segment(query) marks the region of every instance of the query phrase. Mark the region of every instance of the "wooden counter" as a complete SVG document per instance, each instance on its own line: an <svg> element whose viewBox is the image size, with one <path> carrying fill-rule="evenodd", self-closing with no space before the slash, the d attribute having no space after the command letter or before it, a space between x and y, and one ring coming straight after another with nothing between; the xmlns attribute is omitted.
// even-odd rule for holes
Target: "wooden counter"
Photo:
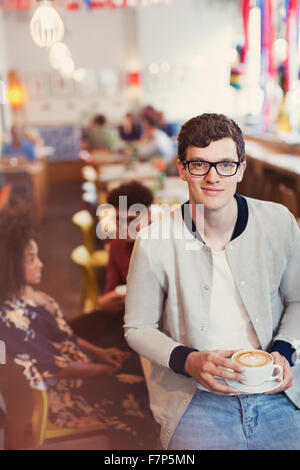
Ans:
<svg viewBox="0 0 300 470"><path fill-rule="evenodd" d="M300 205L300 155L289 153L279 153L253 139L246 138L246 153L247 167L243 181L238 189L240 193L248 196L280 203L285 204L297 219L300 215L299 211Z"/></svg>
<svg viewBox="0 0 300 470"><path fill-rule="evenodd" d="M300 156L300 137L293 135L281 136L277 134L271 133L251 133L244 132L244 137L247 142L255 142L268 150L272 151L276 153L280 153Z"/></svg>

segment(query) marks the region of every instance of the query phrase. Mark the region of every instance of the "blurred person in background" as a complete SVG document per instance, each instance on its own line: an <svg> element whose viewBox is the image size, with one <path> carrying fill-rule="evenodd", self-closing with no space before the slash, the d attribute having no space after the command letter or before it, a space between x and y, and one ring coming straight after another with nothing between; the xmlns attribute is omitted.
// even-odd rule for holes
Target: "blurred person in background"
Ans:
<svg viewBox="0 0 300 470"><path fill-rule="evenodd" d="M110 250L109 259L106 271L106 278L105 293L98 298L99 310L72 320L71 324L73 329L82 335L88 340L97 342L103 339L98 336L105 336L105 345L113 341L117 342L122 349L128 349L128 345L124 337L123 324L123 320L125 305L125 294L121 294L116 291L117 286L127 285L127 274L135 240L128 232L128 225L135 220L137 216L132 214L127 210L120 210L120 197L124 195L127 199L127 209L136 204L141 204L148 210L144 221L145 226L151 222L151 205L153 202L153 195L150 189L137 181L131 181L127 183L124 183L110 191L107 198L107 203L113 206L116 211L116 225L117 230L116 239L110 240ZM119 238L120 230L127 236L123 239Z"/></svg>
<svg viewBox="0 0 300 470"><path fill-rule="evenodd" d="M105 349L76 336L68 324L60 307L52 297L37 289L41 281L43 264L39 257L38 246L28 210L25 206L18 204L2 211L0 218L0 257L1 261L0 280L0 321L1 339L5 342L7 357L20 367L20 372L24 374L30 388L47 391L49 407L49 418L55 426L77 428L103 423L101 434L109 438L111 449L151 449L155 444L155 433L151 416L148 410L148 397L143 377L126 373L125 363L128 359L129 353L121 351L115 347Z"/></svg>
<svg viewBox="0 0 300 470"><path fill-rule="evenodd" d="M99 149L110 151L114 149L119 139L118 132L112 127L107 124L107 119L103 114L99 114L93 118L89 128L85 133L83 137L83 148L90 151L92 150Z"/></svg>
<svg viewBox="0 0 300 470"><path fill-rule="evenodd" d="M142 137L138 149L139 156L141 160L150 160L151 158L160 156L164 158L168 164L172 162L175 156L176 152L174 145L170 137L162 130L158 128L158 121L154 117L146 116L142 119L143 132Z"/></svg>
<svg viewBox="0 0 300 470"><path fill-rule="evenodd" d="M171 124L168 123L165 116L164 112L160 111L159 113L158 111L158 127L162 130L170 137L174 136L173 135L173 130Z"/></svg>
<svg viewBox="0 0 300 470"><path fill-rule="evenodd" d="M2 156L21 156L25 157L28 161L33 161L37 160L37 156L34 142L25 137L25 136L22 132L17 126L13 125L11 129L11 142L5 143L2 149Z"/></svg>
<svg viewBox="0 0 300 470"><path fill-rule="evenodd" d="M132 141L139 140L141 136L141 126L135 121L134 116L132 113L126 113L119 128L119 134L121 139L125 141Z"/></svg>

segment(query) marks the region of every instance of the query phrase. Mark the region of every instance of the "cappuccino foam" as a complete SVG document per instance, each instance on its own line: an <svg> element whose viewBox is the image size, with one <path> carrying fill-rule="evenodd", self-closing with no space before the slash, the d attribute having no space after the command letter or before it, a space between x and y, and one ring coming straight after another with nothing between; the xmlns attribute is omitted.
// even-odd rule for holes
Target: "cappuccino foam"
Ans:
<svg viewBox="0 0 300 470"><path fill-rule="evenodd" d="M234 358L235 362L237 362L243 366L248 367L259 367L264 366L272 362L272 359L269 354L263 351L253 351L249 350L251 351L241 351L241 353L236 355Z"/></svg>

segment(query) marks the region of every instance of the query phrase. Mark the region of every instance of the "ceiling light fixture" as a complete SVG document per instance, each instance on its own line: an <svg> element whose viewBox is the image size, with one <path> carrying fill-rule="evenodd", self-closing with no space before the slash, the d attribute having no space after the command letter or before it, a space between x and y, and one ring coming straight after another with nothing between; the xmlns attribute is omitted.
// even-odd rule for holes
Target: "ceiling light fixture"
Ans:
<svg viewBox="0 0 300 470"><path fill-rule="evenodd" d="M59 15L56 10L52 5L51 1L47 0L41 0L31 20L30 25L30 32L33 40L36 45L42 48L49 48L55 43L62 40L64 35L64 25Z"/></svg>

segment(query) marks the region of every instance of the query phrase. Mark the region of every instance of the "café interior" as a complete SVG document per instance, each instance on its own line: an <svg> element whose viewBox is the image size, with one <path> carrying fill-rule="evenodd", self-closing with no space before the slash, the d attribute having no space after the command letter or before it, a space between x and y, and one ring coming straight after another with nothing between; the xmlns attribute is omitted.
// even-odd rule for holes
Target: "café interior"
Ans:
<svg viewBox="0 0 300 470"><path fill-rule="evenodd" d="M246 196L283 204L300 221L300 51L299 0L262 0L1 0L0 7L0 224L5 210L15 214L15 222L10 218L2 232L11 237L13 223L23 239L30 220L35 242L30 245L39 261L38 269L39 293L30 299L54 314L56 323L34 324L34 313L31 327L25 321L23 297L19 299L0 326L0 449L157 449L159 432L151 414L148 397L149 365L147 360L131 350L124 339L122 330L128 265L133 244L121 251L112 235L116 229L116 219L107 217L117 195L127 195L129 200L149 206L153 219L163 212L188 200L188 189L177 170L177 135L186 120L203 113L222 113L234 119L242 129L245 140L247 170L237 192ZM53 377L69 360L89 365L79 346L103 361L100 375L64 378L59 389ZM51 330L56 337L56 358L39 356L44 336ZM39 360L49 363L47 368L38 369ZM27 334L20 341L18 328ZM31 350L24 344L31 336ZM107 357L101 347L111 352Z"/></svg>

